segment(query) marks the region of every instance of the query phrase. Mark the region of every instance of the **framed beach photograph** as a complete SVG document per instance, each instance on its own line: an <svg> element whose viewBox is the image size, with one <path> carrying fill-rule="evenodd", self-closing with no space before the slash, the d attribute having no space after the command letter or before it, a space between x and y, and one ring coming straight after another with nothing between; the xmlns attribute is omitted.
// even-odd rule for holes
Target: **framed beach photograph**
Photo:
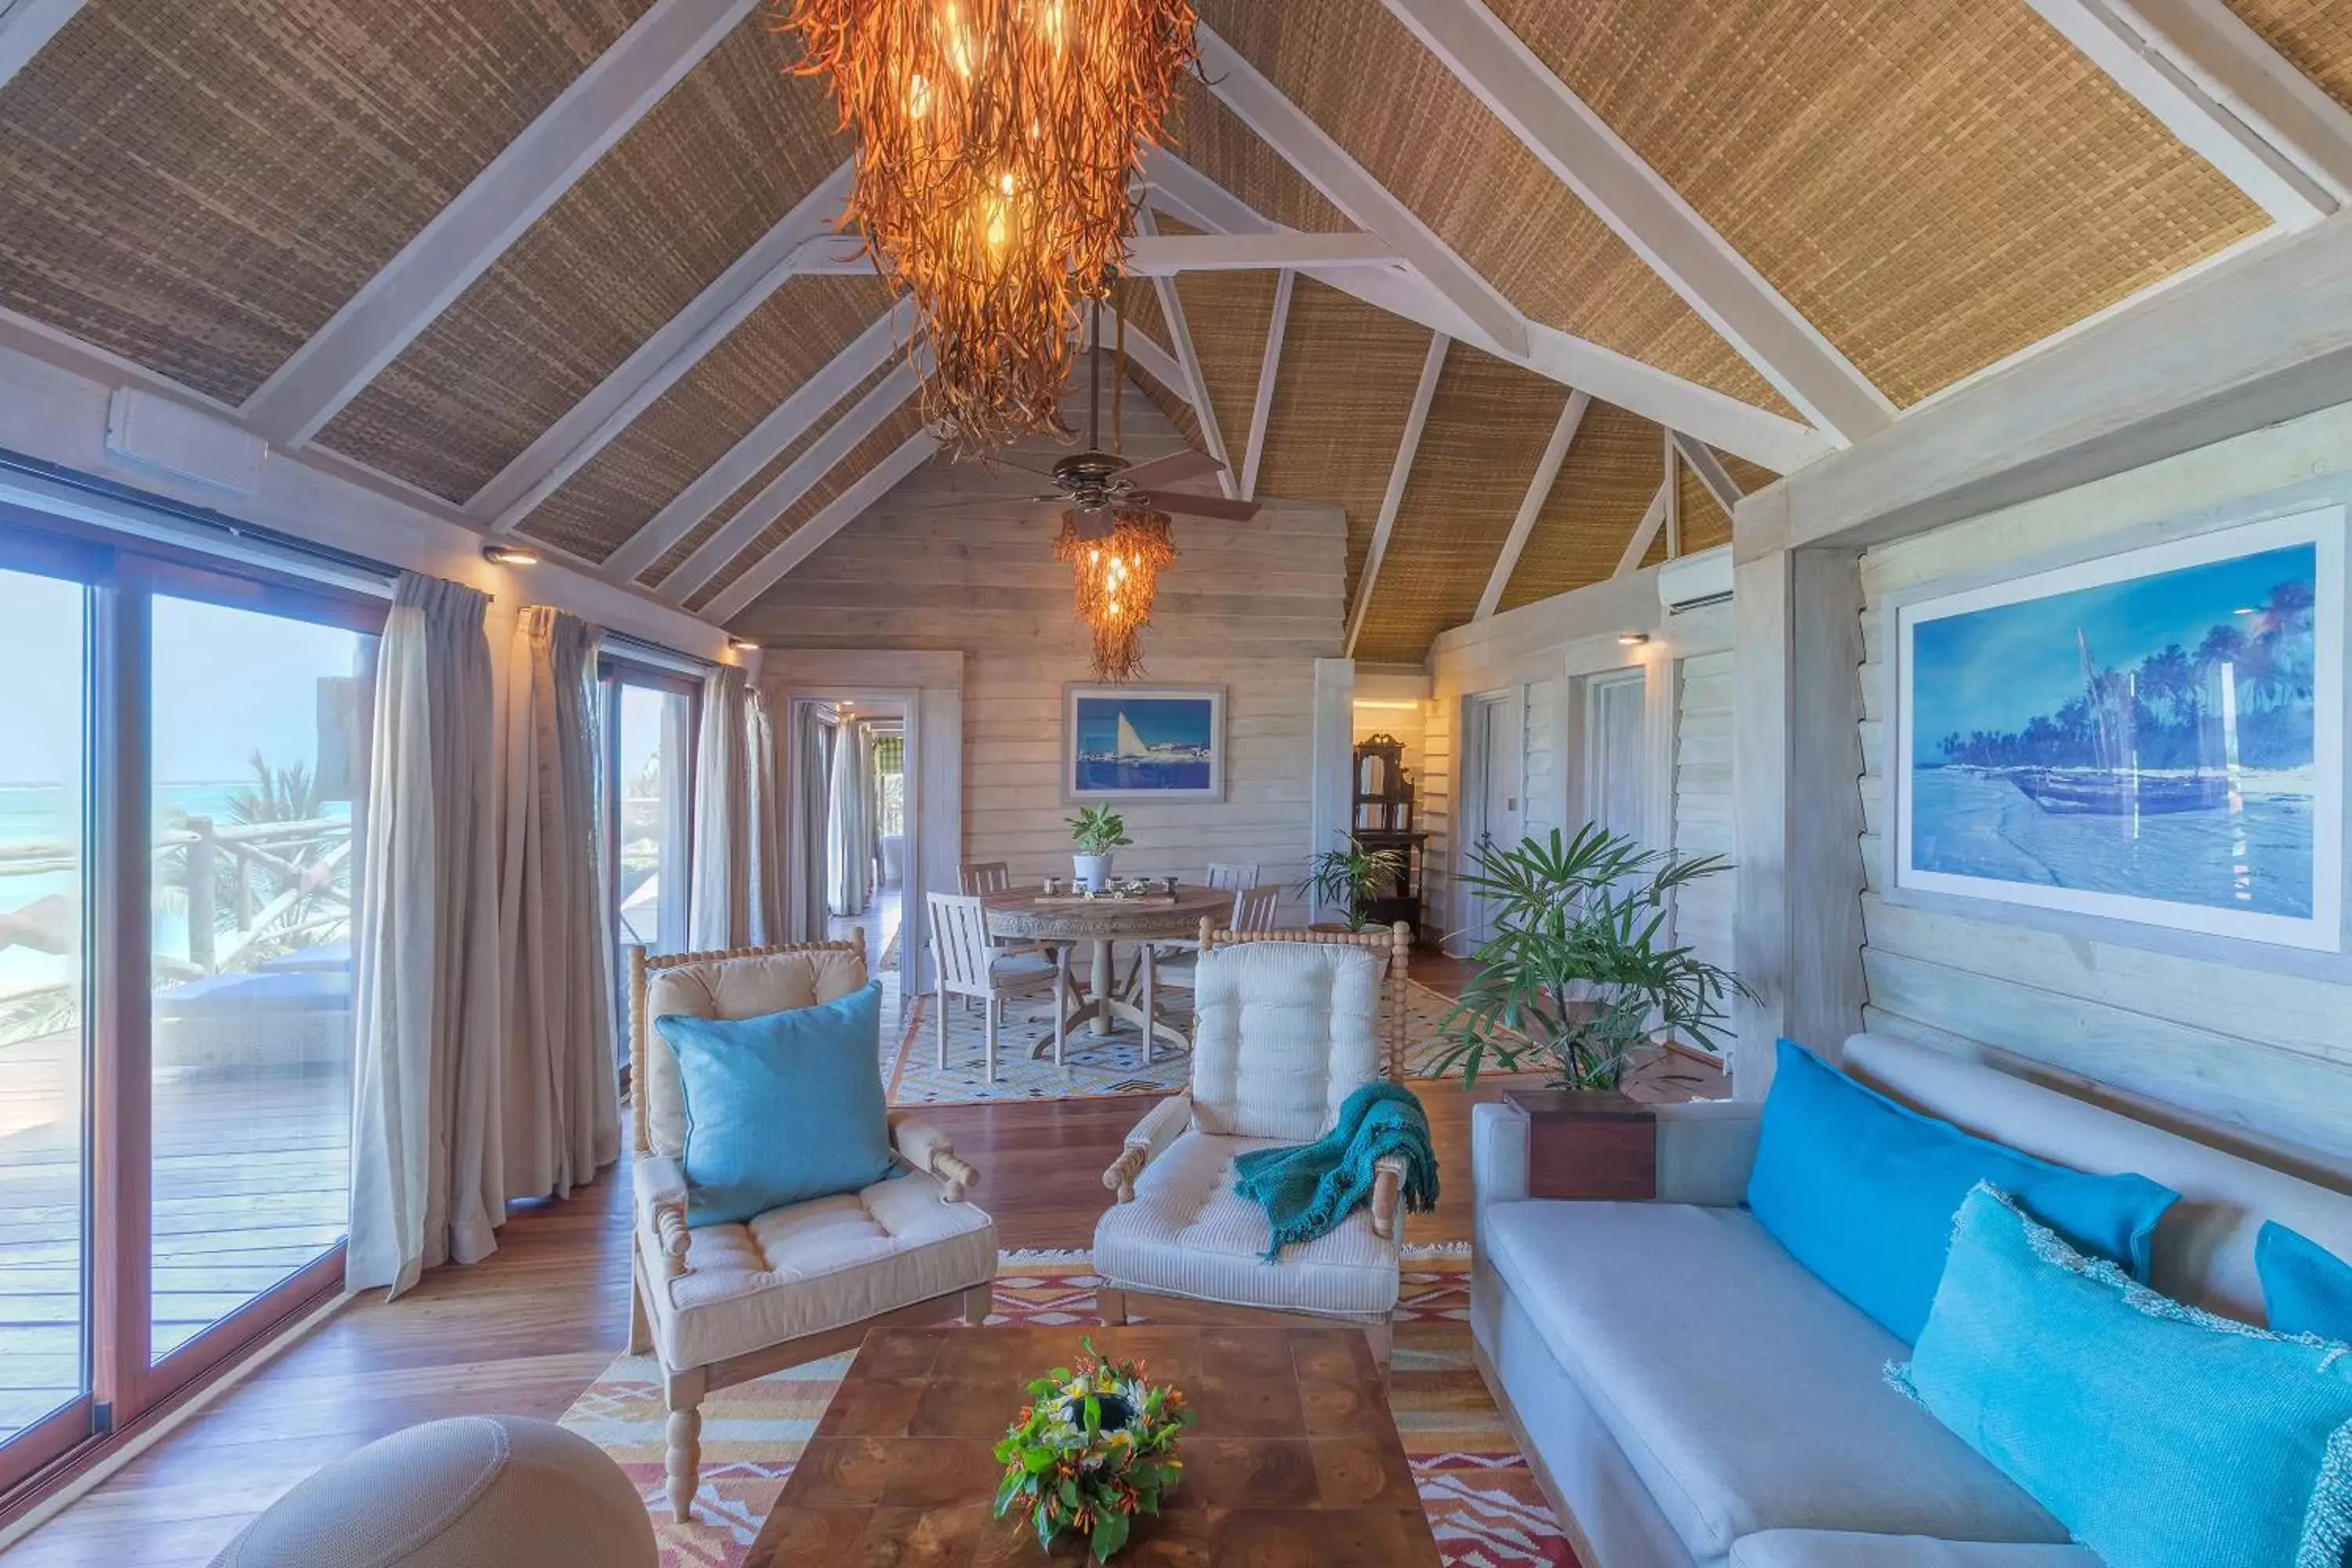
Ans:
<svg viewBox="0 0 2352 1568"><path fill-rule="evenodd" d="M1120 799L1223 800L1225 790L1225 688L1219 686L1148 687L1073 684L1066 688L1063 776L1066 801Z"/></svg>
<svg viewBox="0 0 2352 1568"><path fill-rule="evenodd" d="M1898 752L1895 866L1896 888L1982 899L2328 952L2342 951L2346 509L2334 505L2141 548L1959 593L1920 599L1896 608Z"/></svg>

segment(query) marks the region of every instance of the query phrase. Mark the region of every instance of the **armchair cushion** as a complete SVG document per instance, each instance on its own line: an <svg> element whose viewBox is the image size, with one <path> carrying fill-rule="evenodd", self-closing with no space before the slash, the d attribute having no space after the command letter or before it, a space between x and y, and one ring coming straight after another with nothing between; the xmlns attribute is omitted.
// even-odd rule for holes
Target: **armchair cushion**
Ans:
<svg viewBox="0 0 2352 1568"><path fill-rule="evenodd" d="M1196 1024L1192 1089L1195 1125L1205 1133L1297 1142L1317 1138L1332 1127L1349 1093L1381 1074L1381 1005L1386 966L1381 959L1361 949L1329 944L1255 942L1214 949L1199 959L1195 977Z"/></svg>
<svg viewBox="0 0 2352 1568"><path fill-rule="evenodd" d="M683 1166L688 1187L688 1222L695 1226L730 1223L808 1200L857 1190L883 1178L891 1166L890 1141L878 1068L879 985L870 984L855 994L816 1005L732 1021L665 1015L656 1024L678 1063L687 1122Z"/></svg>
<svg viewBox="0 0 2352 1568"><path fill-rule="evenodd" d="M1115 1205L1097 1224L1093 1252L1096 1271L1112 1287L1244 1306L1363 1318L1381 1317L1393 1310L1400 1294L1399 1246L1376 1235L1370 1208L1359 1208L1326 1236L1286 1247L1276 1264L1263 1261L1272 1238L1265 1209L1236 1193L1234 1160L1244 1152L1280 1147L1284 1140L1223 1137L1194 1131L1181 1133L1147 1165L1136 1182L1134 1201Z"/></svg>
<svg viewBox="0 0 2352 1568"><path fill-rule="evenodd" d="M852 994L867 984L863 960L857 952L846 949L792 952L688 963L655 972L646 982L646 1017L746 1018L811 1006ZM651 1151L676 1158L683 1153L686 1130L684 1107L675 1054L656 1028L641 1044L641 1058L635 1066L646 1103Z"/></svg>

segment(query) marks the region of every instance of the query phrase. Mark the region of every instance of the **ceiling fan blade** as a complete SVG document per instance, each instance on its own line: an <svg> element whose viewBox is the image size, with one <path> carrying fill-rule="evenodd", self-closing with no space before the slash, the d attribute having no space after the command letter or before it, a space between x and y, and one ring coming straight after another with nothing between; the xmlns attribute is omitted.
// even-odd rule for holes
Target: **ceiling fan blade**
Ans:
<svg viewBox="0 0 2352 1568"><path fill-rule="evenodd" d="M1139 489L1176 483L1188 479L1218 474L1224 471L1224 465L1207 454L1196 450L1187 449L1129 468L1118 477Z"/></svg>
<svg viewBox="0 0 2352 1568"><path fill-rule="evenodd" d="M1254 519L1262 508L1253 500L1228 500L1223 497L1166 492L1135 493L1127 498L1129 502L1175 513L1240 521Z"/></svg>

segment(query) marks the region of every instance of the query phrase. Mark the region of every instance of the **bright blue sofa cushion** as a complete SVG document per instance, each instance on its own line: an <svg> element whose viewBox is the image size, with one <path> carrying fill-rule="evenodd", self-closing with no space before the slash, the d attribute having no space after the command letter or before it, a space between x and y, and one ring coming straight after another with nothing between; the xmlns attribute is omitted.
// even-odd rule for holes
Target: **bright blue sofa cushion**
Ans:
<svg viewBox="0 0 2352 1568"><path fill-rule="evenodd" d="M2087 1258L1987 1184L1969 1194L1956 1223L1954 1247L1927 1324L1906 1367L1889 1368L1892 1380L2050 1510L2110 1568L2339 1568L2352 1537L2352 1357L2337 1347L2275 1335L2174 1302L2131 1280L2111 1263Z"/></svg>
<svg viewBox="0 0 2352 1568"><path fill-rule="evenodd" d="M688 1186L688 1219L690 1226L741 1222L773 1208L862 1189L887 1178L892 1159L879 1066L880 985L871 983L862 990L816 1005L734 1021L665 1015L655 1025L677 1058L687 1127L682 1164Z"/></svg>
<svg viewBox="0 0 2352 1568"><path fill-rule="evenodd" d="M2256 1260L2271 1330L2283 1334L2314 1334L2336 1342L2352 1342L2352 1266L2303 1235L2275 1222L2266 1222L2257 1236Z"/></svg>
<svg viewBox="0 0 2352 1568"><path fill-rule="evenodd" d="M2178 1194L2140 1175L2087 1175L1979 1138L1901 1105L1824 1063L1800 1045L1782 1039L1765 1110L1747 1201L1759 1221L1807 1268L1906 1342L1916 1340L1927 1317L1949 1246L1953 1217L1974 1184L1990 1181L2085 1251L2127 1267L2137 1279L2147 1279L2154 1228Z"/></svg>

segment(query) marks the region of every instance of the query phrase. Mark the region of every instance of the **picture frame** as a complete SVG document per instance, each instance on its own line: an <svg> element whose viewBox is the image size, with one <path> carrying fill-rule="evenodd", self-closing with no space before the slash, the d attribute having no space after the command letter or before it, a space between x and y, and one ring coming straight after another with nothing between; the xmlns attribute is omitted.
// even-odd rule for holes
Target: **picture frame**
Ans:
<svg viewBox="0 0 2352 1568"><path fill-rule="evenodd" d="M2333 502L1906 602L1895 608L1895 738L1892 871L1895 889L2001 903L2326 953L2344 949L2346 506Z"/></svg>
<svg viewBox="0 0 2352 1568"><path fill-rule="evenodd" d="M1114 801L1223 802L1226 789L1226 689L1223 686L1138 686L1070 682L1065 689L1062 736L1061 780L1064 801L1072 804Z"/></svg>

